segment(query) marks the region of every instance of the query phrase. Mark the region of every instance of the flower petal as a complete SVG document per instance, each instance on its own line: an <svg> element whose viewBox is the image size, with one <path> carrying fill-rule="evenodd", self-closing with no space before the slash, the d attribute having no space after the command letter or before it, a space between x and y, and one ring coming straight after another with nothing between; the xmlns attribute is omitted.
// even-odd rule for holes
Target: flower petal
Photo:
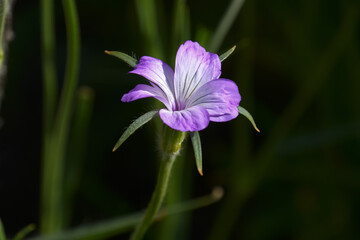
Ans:
<svg viewBox="0 0 360 240"><path fill-rule="evenodd" d="M208 52L196 42L187 41L179 47L176 57L175 70L174 84L174 88L178 106L182 106L185 100L197 89L207 82L216 79L218 79L221 74L221 63L219 58L217 54L210 53Z"/></svg>
<svg viewBox="0 0 360 240"><path fill-rule="evenodd" d="M155 85L152 86L143 84L139 84L135 86L136 87L126 94L123 95L121 101L125 102L129 102L134 101L138 99L150 97L153 97L164 103L167 108L171 109L170 103L167 100L166 96L162 90L158 87Z"/></svg>
<svg viewBox="0 0 360 240"><path fill-rule="evenodd" d="M208 126L209 122L209 116L208 111L204 108L199 106L195 106L185 110L177 111L169 111L166 109L161 109L159 112L160 117L165 124L174 129L185 132L186 131L198 131L202 130Z"/></svg>
<svg viewBox="0 0 360 240"><path fill-rule="evenodd" d="M187 102L186 107L190 107L199 106L204 107L208 111L211 121L219 122L223 122L231 120L237 117L239 113L237 107L240 103L241 97L239 93L237 85L233 81L226 79L219 79L212 81L205 84L195 92L192 95Z"/></svg>
<svg viewBox="0 0 360 240"><path fill-rule="evenodd" d="M140 75L146 78L151 82L153 86L156 85L164 92L167 99L171 106L175 104L173 93L174 85L174 73L171 67L164 62L158 59L152 57L146 56L140 57L139 63L135 66L134 70L129 72Z"/></svg>

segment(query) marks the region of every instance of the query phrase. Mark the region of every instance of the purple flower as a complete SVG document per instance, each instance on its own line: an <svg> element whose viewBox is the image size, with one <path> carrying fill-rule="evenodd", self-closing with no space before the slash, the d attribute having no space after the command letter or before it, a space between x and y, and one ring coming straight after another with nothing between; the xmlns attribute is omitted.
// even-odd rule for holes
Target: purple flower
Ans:
<svg viewBox="0 0 360 240"><path fill-rule="evenodd" d="M175 68L175 73L170 66L158 59L147 56L140 57L139 62L131 73L141 75L149 80L150 85L140 84L122 97L122 102L128 102L147 97L154 97L163 103L167 107L159 111L160 117L165 124L176 130L183 131L199 131L207 127L210 121L219 122L223 122L231 120L237 117L239 113L237 108L241 99L237 86L233 81L227 79L219 78L221 74L221 62L218 55L208 52L196 42L187 41L179 47L176 57Z"/></svg>

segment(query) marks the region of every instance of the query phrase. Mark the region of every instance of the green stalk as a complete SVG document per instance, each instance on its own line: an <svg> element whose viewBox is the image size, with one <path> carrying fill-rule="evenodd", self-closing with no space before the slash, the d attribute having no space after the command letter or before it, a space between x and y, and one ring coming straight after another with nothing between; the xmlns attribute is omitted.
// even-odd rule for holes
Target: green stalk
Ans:
<svg viewBox="0 0 360 240"><path fill-rule="evenodd" d="M211 40L207 49L211 52L216 52L219 50L220 46L229 30L236 18L239 12L242 7L245 0L233 0L229 6L224 16L218 26Z"/></svg>
<svg viewBox="0 0 360 240"><path fill-rule="evenodd" d="M63 210L62 206L63 200L63 183L64 161L66 142L68 136L72 105L74 101L75 91L77 83L79 62L79 51L80 47L78 22L75 4L73 0L64 0L63 4L67 33L67 43L68 47L67 62L64 85L60 102L58 115L55 123L53 135L51 139L49 148L50 152L46 160L46 161L45 178L42 180L46 182L45 197L46 201L44 201L45 206L41 226L42 233L46 234L58 231L62 228Z"/></svg>
<svg viewBox="0 0 360 240"><path fill-rule="evenodd" d="M7 0L1 0L0 3L0 41L0 67L1 69L4 58L4 51L2 42L4 37L4 29L6 16L6 12L7 4L8 6Z"/></svg>
<svg viewBox="0 0 360 240"><path fill-rule="evenodd" d="M49 133L55 112L57 93L57 85L55 55L55 38L54 15L54 5L53 0L41 0L41 14L42 18L41 23L42 50L42 57L43 79L43 109L44 117L43 115L44 127L44 132Z"/></svg>
<svg viewBox="0 0 360 240"><path fill-rule="evenodd" d="M161 163L158 177L156 187L153 194L145 214L139 225L138 225L130 239L133 240L137 240L142 239L148 229L152 223L162 203L166 193L170 174L177 155L172 154L165 158Z"/></svg>
<svg viewBox="0 0 360 240"><path fill-rule="evenodd" d="M42 0L40 8L41 14L41 29L42 51L43 94L43 128L42 173L42 182L41 205L41 228L42 230L50 218L48 217L50 206L50 196L49 196L51 185L48 180L51 174L48 170L51 168L50 150L51 132L55 111L57 95L57 85L55 61L55 53L54 48L55 44L54 17L54 4L52 0Z"/></svg>
<svg viewBox="0 0 360 240"><path fill-rule="evenodd" d="M170 175L174 162L180 151L182 143L185 137L186 133L174 130L166 126L164 126L162 134L162 138L160 144L162 146L163 154L163 159L161 162L157 181L156 186L149 204L144 216L141 221L137 226L134 232L131 237L131 240L141 240L152 223L164 199L167 189Z"/></svg>

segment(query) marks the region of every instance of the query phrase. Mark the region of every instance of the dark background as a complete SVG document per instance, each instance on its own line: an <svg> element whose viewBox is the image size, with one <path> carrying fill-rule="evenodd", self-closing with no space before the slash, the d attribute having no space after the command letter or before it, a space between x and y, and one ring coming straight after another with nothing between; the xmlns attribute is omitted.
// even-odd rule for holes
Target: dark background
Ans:
<svg viewBox="0 0 360 240"><path fill-rule="evenodd" d="M170 202L182 201L210 193L215 186L222 186L225 191L224 199L214 205L172 217L154 225L147 239L360 239L360 152L360 109L359 105L360 77L360 2L356 0L306 0L298 1L276 0L247 0L221 46L219 54L236 44L238 49L223 63L222 76L233 80L238 84L242 100L241 105L251 113L261 130L260 134L254 131L248 121L241 116L231 122L213 123L201 133L204 168L204 176L200 177L196 170L192 148L188 140L182 156L176 164L174 181L169 189ZM123 104L120 97L144 79L127 73L131 68L119 60L105 54L103 50L116 50L137 56L152 55L153 50L139 26L138 13L133 1L110 1L78 0L77 4L81 31L81 64L79 86L88 86L93 90L95 97L91 118L85 140L79 143L70 140L70 144L85 146L81 167L74 197L69 204L71 215L68 225L74 226L127 214L145 208L154 187L158 162L157 134L153 122L136 132L115 154L111 149L124 129L137 117L157 106L151 98ZM42 115L42 98L39 3L35 1L23 1L17 0L13 14L13 26L15 37L10 44L8 59L8 71L3 102L0 111L3 122L0 132L0 215L9 237L30 223L38 224L39 212ZM191 21L190 39L206 44L206 36L213 34L230 1L199 0L187 2ZM157 7L160 37L165 54L164 59L173 67L173 57L181 41L174 47L171 38L174 2L159 0ZM59 80L63 79L66 54L66 36L61 2L56 0L56 59ZM68 159L69 169L74 159ZM125 235L113 239L127 239ZM202 39L200 32L206 33Z"/></svg>

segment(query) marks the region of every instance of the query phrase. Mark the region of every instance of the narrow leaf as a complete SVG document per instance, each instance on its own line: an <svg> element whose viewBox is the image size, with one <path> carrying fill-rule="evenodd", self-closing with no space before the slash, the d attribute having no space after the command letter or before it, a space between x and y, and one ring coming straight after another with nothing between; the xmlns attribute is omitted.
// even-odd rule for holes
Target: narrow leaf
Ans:
<svg viewBox="0 0 360 240"><path fill-rule="evenodd" d="M236 45L235 45L227 51L221 55L220 55L219 59L220 57L221 62L225 60L227 58L232 54L236 47Z"/></svg>
<svg viewBox="0 0 360 240"><path fill-rule="evenodd" d="M124 53L116 51L109 51L105 50L106 55L107 54L118 58L130 65L131 67L135 67L137 65L138 61L134 58Z"/></svg>
<svg viewBox="0 0 360 240"><path fill-rule="evenodd" d="M193 132L190 134L194 151L195 155L196 164L198 171L201 176L203 176L202 163L202 155L201 142L199 134L199 132L195 131L197 132Z"/></svg>
<svg viewBox="0 0 360 240"><path fill-rule="evenodd" d="M239 113L246 117L252 124L255 130L259 132L261 131L258 129L254 120L250 113L244 108L240 106L238 106L238 109Z"/></svg>
<svg viewBox="0 0 360 240"><path fill-rule="evenodd" d="M35 230L35 224L29 224L29 225L22 229L17 233L13 239L14 240L21 240L25 238L29 233Z"/></svg>
<svg viewBox="0 0 360 240"><path fill-rule="evenodd" d="M78 240L90 240L107 239L134 229L141 220L143 216L144 212L138 212L130 215L118 217L117 218L105 220L80 226L70 229L64 231L53 235L41 236L30 238L27 240L61 240L65 239ZM217 202L223 197L224 190L220 187L215 187L211 194L174 204L161 209L160 210L154 220L157 221L161 220L165 217L194 210L208 206Z"/></svg>
<svg viewBox="0 0 360 240"><path fill-rule="evenodd" d="M132 123L125 131L121 136L115 145L112 151L116 151L116 149L120 147L122 143L126 141L127 138L131 135L139 128L152 119L158 112L158 110L154 110L156 111L151 111L141 116Z"/></svg>
<svg viewBox="0 0 360 240"><path fill-rule="evenodd" d="M0 240L6 240L6 237L3 225L1 219L0 220Z"/></svg>

